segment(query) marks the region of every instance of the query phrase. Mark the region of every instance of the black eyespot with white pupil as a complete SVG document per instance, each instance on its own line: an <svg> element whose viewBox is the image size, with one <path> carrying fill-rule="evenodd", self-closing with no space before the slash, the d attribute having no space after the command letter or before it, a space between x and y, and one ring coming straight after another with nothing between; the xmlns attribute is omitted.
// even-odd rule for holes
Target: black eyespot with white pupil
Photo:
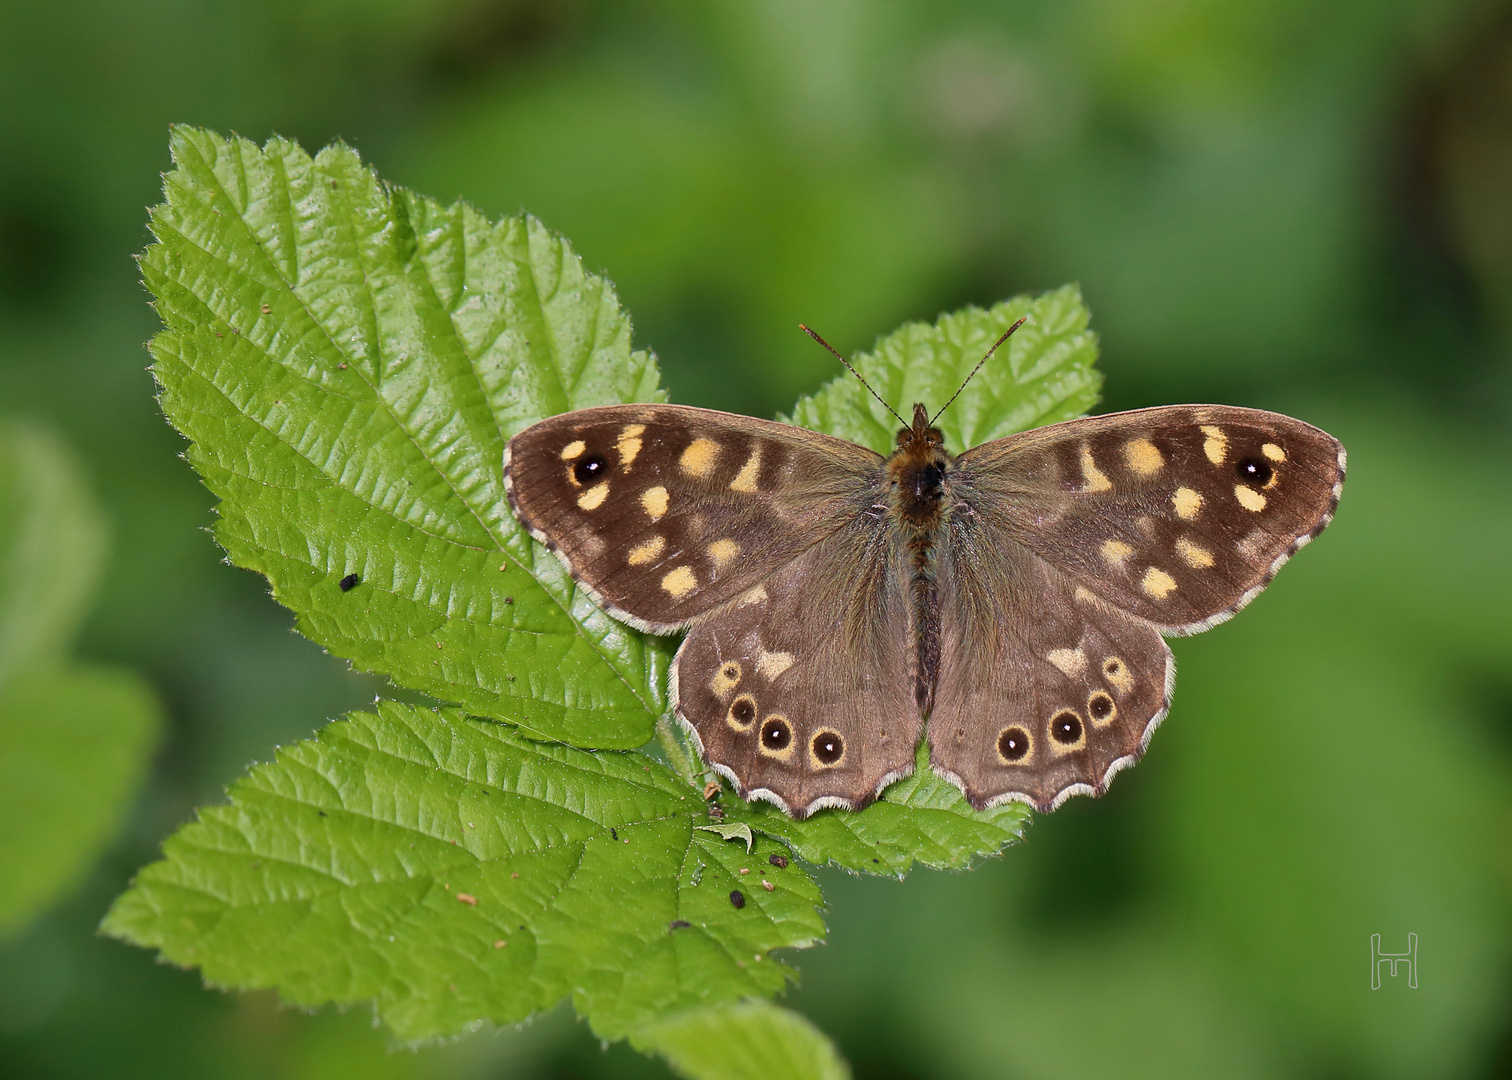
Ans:
<svg viewBox="0 0 1512 1080"><path fill-rule="evenodd" d="M577 460L573 466L574 477L579 484L586 485L604 476L609 464L608 460L604 455L596 453L587 455Z"/></svg>
<svg viewBox="0 0 1512 1080"><path fill-rule="evenodd" d="M790 726L784 719L776 718L770 718L762 725L760 736L762 746L769 751L778 752L785 750L791 744L792 734Z"/></svg>
<svg viewBox="0 0 1512 1080"><path fill-rule="evenodd" d="M1051 737L1058 743L1065 745L1070 745L1075 743L1081 738L1083 730L1081 721L1075 713L1067 710L1056 714L1051 720L1050 729Z"/></svg>
<svg viewBox="0 0 1512 1080"><path fill-rule="evenodd" d="M812 741L812 750L815 757L819 762L825 765L832 765L839 761L844 753L844 741L838 733L826 730L816 734Z"/></svg>
<svg viewBox="0 0 1512 1080"><path fill-rule="evenodd" d="M1269 483L1273 475L1273 470L1269 463L1261 459L1251 457L1240 460L1237 464L1238 475L1241 480L1251 484L1263 486Z"/></svg>
<svg viewBox="0 0 1512 1080"><path fill-rule="evenodd" d="M1100 691L1093 694L1089 699L1088 708L1089 713L1094 721L1101 721L1106 719L1114 712L1114 703L1111 697L1105 693Z"/></svg>
<svg viewBox="0 0 1512 1080"><path fill-rule="evenodd" d="M1008 727L1000 734L997 745L999 753L1004 760L1011 762L1016 762L1023 759L1028 753L1030 747L1029 734L1020 727Z"/></svg>
<svg viewBox="0 0 1512 1080"><path fill-rule="evenodd" d="M746 728L755 719L756 707L753 699L748 695L742 695L733 702L729 713L736 724Z"/></svg>

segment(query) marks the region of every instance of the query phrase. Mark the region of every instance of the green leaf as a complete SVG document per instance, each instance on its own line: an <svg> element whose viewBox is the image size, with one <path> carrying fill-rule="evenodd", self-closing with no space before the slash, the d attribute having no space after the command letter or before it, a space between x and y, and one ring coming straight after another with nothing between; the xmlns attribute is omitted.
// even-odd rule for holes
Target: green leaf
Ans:
<svg viewBox="0 0 1512 1080"><path fill-rule="evenodd" d="M231 787L231 805L207 809L165 843L165 859L144 869L104 920L104 931L156 949L174 963L199 966L212 984L277 988L286 1001L303 1006L375 999L379 1015L404 1040L452 1034L477 1021L516 1022L568 995L602 1038L618 1038L672 1011L774 994L793 974L771 950L811 945L823 934L817 886L800 870L771 867L761 842L753 855L695 828L706 819L698 795L642 754L587 751L529 740L507 725L406 705L381 703L374 714L357 713L290 747Z"/></svg>
<svg viewBox="0 0 1512 1080"><path fill-rule="evenodd" d="M77 879L120 828L127 809L145 777L163 718L151 689L129 672L92 668L73 668L19 676L0 685L0 868L0 935L25 925Z"/></svg>
<svg viewBox="0 0 1512 1080"><path fill-rule="evenodd" d="M0 685L12 674L62 663L98 583L108 542L106 523L71 452L54 436L30 425L16 423L0 426Z"/></svg>
<svg viewBox="0 0 1512 1080"><path fill-rule="evenodd" d="M811 1022L794 1012L761 1001L737 1005L698 1009L676 1014L632 1033L630 1041L638 1050L662 1054L680 1076L696 1080L847 1080L852 1075L832 1043Z"/></svg>
<svg viewBox="0 0 1512 1080"><path fill-rule="evenodd" d="M1097 355L1096 335L1088 329L1090 316L1074 284L1035 297L1019 296L986 310L971 307L941 316L934 324L911 323L880 339L872 351L853 358L853 366L898 414L911 420L913 403L922 401L933 413L943 407L1002 333L1022 316L1028 321L989 359L937 422L954 452L1025 430L1082 416L1096 403L1102 378L1094 366ZM860 443L887 454L894 448L898 423L848 371L797 404L787 421Z"/></svg>
<svg viewBox="0 0 1512 1080"><path fill-rule="evenodd" d="M68 650L98 583L107 544L105 519L72 453L53 434L19 423L0 425L0 869L0 935L20 929L77 879L114 834L146 773L162 718L151 692L140 680L126 672L68 666Z"/></svg>
<svg viewBox="0 0 1512 1080"><path fill-rule="evenodd" d="M607 617L510 515L501 483L503 444L512 433L545 415L596 404L660 399L655 358L630 348L631 327L607 281L586 273L567 243L525 216L489 223L464 203L447 207L383 183L347 147L329 147L312 159L293 143L274 138L265 147L179 126L163 203L152 211L153 243L140 262L166 327L151 345L163 409L192 444L187 456L220 501L216 536L234 563L266 574L277 599L297 612L300 630L340 657L479 714L507 719L537 735L585 746L628 747L645 743L666 703L667 643L643 636Z"/></svg>
<svg viewBox="0 0 1512 1080"><path fill-rule="evenodd" d="M768 803L745 804L733 798L726 800L726 817L781 841L808 862L816 865L833 864L853 871L902 877L917 863L936 868L966 868L975 858L998 854L1003 847L1020 839L1031 815L1029 809L1020 803L1007 803L982 812L974 811L954 786L937 776L928 765L928 745L920 742L913 775L888 787L878 801L858 812L823 810L803 821L796 821Z"/></svg>
<svg viewBox="0 0 1512 1080"><path fill-rule="evenodd" d="M698 830L712 832L718 835L725 841L740 840L744 842L748 853L751 852L754 842L754 837L750 827L744 823L727 823L699 826Z"/></svg>

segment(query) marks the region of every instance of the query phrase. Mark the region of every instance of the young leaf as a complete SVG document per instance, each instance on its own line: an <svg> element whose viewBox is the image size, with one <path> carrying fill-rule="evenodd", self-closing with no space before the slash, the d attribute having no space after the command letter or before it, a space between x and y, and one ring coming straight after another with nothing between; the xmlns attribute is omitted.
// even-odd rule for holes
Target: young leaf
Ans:
<svg viewBox="0 0 1512 1080"><path fill-rule="evenodd" d="M0 935L22 926L75 880L112 836L145 774L162 718L149 689L130 673L67 665L68 648L98 580L106 548L105 519L70 451L51 434L22 424L0 425L0 869Z"/></svg>
<svg viewBox="0 0 1512 1080"><path fill-rule="evenodd" d="M605 616L509 514L500 476L504 443L515 431L541 416L594 404L660 399L655 358L630 349L630 325L607 282L586 273L567 243L526 217L490 223L462 203L447 207L382 183L347 147L330 147L312 159L293 143L274 138L265 147L179 126L173 133L174 163L141 265L166 327L151 345L163 409L192 444L187 456L220 501L216 536L234 563L266 574L277 599L297 612L300 630L340 657L483 715L505 718L538 735L584 746L627 747L645 743L665 705L666 643L645 637Z"/></svg>
<svg viewBox="0 0 1512 1080"><path fill-rule="evenodd" d="M934 324L910 323L879 340L873 350L851 359L854 367L898 414L911 420L913 403L922 401L932 414L943 407L1003 332L1024 315L1028 320L992 355L936 422L945 435L947 448L957 453L990 440L1083 415L1096 403L1102 378L1093 365L1097 356L1096 335L1088 329L1090 316L1075 285L1069 285L1037 297L1019 296L986 310L971 307L941 316ZM866 445L882 453L892 452L898 421L847 371L796 405L787 421Z"/></svg>
<svg viewBox="0 0 1512 1080"><path fill-rule="evenodd" d="M634 1032L629 1039L638 1050L663 1055L679 1075L694 1080L849 1080L850 1072L831 1041L802 1015L765 1002L754 1002L731 1006L709 1007L675 1014Z"/></svg>
<svg viewBox="0 0 1512 1080"><path fill-rule="evenodd" d="M479 1020L515 1023L568 995L602 1038L618 1038L672 1011L774 994L792 974L771 950L811 945L823 934L817 886L800 870L767 863L777 845L759 841L753 854L694 827L706 820L701 800L672 774L640 754L591 752L525 739L509 726L443 711L386 703L326 726L315 739L295 744L233 786L230 805L207 809L165 843L165 859L144 869L103 922L105 932L160 950L173 963L199 966L213 984L244 987L276 986L286 1001L303 1006L374 999L379 1015L404 1040L454 1034Z"/></svg>

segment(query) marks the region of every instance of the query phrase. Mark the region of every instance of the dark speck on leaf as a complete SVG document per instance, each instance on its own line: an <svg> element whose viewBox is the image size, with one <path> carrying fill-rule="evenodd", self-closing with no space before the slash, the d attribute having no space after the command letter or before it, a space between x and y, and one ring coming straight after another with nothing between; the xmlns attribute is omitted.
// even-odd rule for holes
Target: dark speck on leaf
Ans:
<svg viewBox="0 0 1512 1080"><path fill-rule="evenodd" d="M618 841L617 831L611 826L611 837L616 841Z"/></svg>
<svg viewBox="0 0 1512 1080"><path fill-rule="evenodd" d="M515 602L513 596L506 596L503 601L507 605L511 605Z"/></svg>
<svg viewBox="0 0 1512 1080"><path fill-rule="evenodd" d="M354 573L350 573L341 579L339 584L342 591L345 592L349 591L361 582L359 576Z"/></svg>
<svg viewBox="0 0 1512 1080"><path fill-rule="evenodd" d="M733 890L730 894L730 901L735 908L740 909L745 906L746 900L742 892L738 890Z"/></svg>
<svg viewBox="0 0 1512 1080"><path fill-rule="evenodd" d="M691 927L691 923L687 920L677 919L669 923L669 931L674 931L679 929Z"/></svg>
<svg viewBox="0 0 1512 1080"><path fill-rule="evenodd" d="M317 812L319 817L328 817L327 813L323 810L318 810Z"/></svg>
<svg viewBox="0 0 1512 1080"><path fill-rule="evenodd" d="M769 864L780 869L784 869L788 866L788 862L787 858L779 854L773 854L769 856Z"/></svg>
<svg viewBox="0 0 1512 1080"><path fill-rule="evenodd" d="M878 858L874 858L872 859L873 863L879 863L880 860Z"/></svg>

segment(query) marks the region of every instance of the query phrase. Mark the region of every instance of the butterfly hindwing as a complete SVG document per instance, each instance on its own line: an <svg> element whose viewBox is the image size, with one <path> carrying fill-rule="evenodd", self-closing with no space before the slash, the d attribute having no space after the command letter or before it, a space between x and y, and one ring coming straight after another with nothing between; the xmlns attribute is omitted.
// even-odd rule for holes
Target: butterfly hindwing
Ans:
<svg viewBox="0 0 1512 1080"><path fill-rule="evenodd" d="M1137 759L1169 705L1174 666L1167 645L1152 624L1108 605L1029 550L969 519L955 525L938 564L942 648L933 708L928 727L932 766L955 782L977 809L1015 798L1046 812L1075 793L1101 794L1114 773Z"/></svg>
<svg viewBox="0 0 1512 1080"><path fill-rule="evenodd" d="M578 410L535 424L513 437L505 456L505 483L516 515L611 612L651 632L667 633L744 592L857 515L884 459L859 446L798 428L737 415L674 405L623 405Z"/></svg>
<svg viewBox="0 0 1512 1080"><path fill-rule="evenodd" d="M951 496L1009 538L1025 546L1110 603L1159 626L1166 633L1196 633L1233 614L1264 587L1286 559L1330 522L1344 479L1344 452L1338 441L1315 427L1276 413L1221 406L1176 406L1147 409L1070 421L984 444L959 456L951 475Z"/></svg>
<svg viewBox="0 0 1512 1080"><path fill-rule="evenodd" d="M733 602L695 620L673 666L676 715L697 735L705 760L734 782L741 796L767 798L800 818L822 806L860 807L872 801L887 782L911 772L921 724L912 693L911 607L905 586L906 554L895 532L875 516L860 516Z"/></svg>

